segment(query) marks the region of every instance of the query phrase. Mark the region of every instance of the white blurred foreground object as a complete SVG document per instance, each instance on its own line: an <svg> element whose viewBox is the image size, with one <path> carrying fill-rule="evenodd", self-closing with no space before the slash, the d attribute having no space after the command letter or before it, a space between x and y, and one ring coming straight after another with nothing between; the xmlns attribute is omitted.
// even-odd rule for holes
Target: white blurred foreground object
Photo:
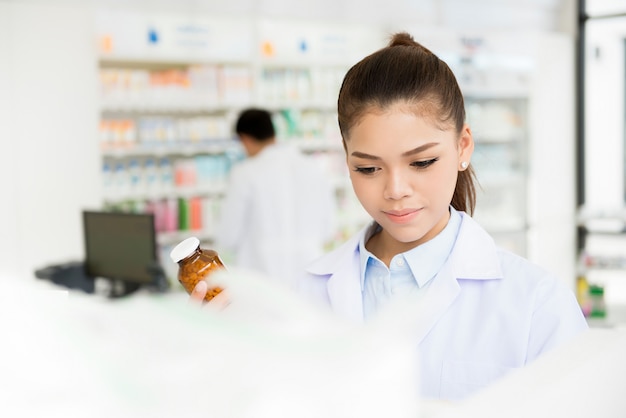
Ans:
<svg viewBox="0 0 626 418"><path fill-rule="evenodd" d="M347 323L316 309L282 288L277 288L253 274L233 270L214 279L227 281L232 302L224 311L208 303L204 309L188 303L186 294L155 295L135 294L128 298L112 300L61 290L45 282L0 279L0 328L3 337L0 352L0 416L13 418L32 417L60 418L211 417L219 418L346 417L426 418L553 417L622 417L626 407L623 391L626 386L626 329L592 329L567 345L557 349L462 402L432 402L419 399L417 354L413 341L406 337L419 319L419 305L407 300L363 326Z"/></svg>
<svg viewBox="0 0 626 418"><path fill-rule="evenodd" d="M597 329L591 328L566 345L557 348L547 353L527 367L513 372L494 384L462 402L448 405L448 409L437 414L435 418L529 418L551 418L556 417L579 418L599 417L606 418L622 418L626 416L626 329L611 328Z"/></svg>
<svg viewBox="0 0 626 418"><path fill-rule="evenodd" d="M158 417L172 416L229 418L334 417L366 417L415 418L420 416L416 347L395 328L379 324L368 327L345 323L305 303L292 294L250 273L231 270L226 278L234 301L226 310L213 312L210 304L203 310L180 297L138 294L122 300L113 301L71 292L63 297L49 297L54 290L39 282L22 283L7 281L0 282L0 325L4 340L0 362L0 416L23 417Z"/></svg>

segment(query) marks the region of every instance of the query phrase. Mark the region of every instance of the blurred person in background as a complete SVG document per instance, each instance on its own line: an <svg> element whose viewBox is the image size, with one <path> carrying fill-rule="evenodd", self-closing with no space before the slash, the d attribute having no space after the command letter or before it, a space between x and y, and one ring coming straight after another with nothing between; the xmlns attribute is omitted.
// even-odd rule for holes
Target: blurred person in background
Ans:
<svg viewBox="0 0 626 418"><path fill-rule="evenodd" d="M263 109L250 108L241 112L236 122L235 131L248 157L235 165L231 171L226 196L221 207L216 233L215 249L224 255L228 264L257 271L291 288L295 279L301 277L306 264L323 254L325 246L334 236L336 227L336 205L332 184L325 170L312 158L305 155L294 146L277 142L271 113Z"/></svg>

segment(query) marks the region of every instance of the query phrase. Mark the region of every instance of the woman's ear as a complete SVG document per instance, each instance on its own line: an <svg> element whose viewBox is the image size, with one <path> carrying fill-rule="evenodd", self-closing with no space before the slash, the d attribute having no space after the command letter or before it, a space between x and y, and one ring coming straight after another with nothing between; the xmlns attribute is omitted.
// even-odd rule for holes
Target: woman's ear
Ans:
<svg viewBox="0 0 626 418"><path fill-rule="evenodd" d="M467 162L469 165L474 149L474 142L472 133L470 128L468 124L464 124L461 133L458 143L459 159L460 162Z"/></svg>

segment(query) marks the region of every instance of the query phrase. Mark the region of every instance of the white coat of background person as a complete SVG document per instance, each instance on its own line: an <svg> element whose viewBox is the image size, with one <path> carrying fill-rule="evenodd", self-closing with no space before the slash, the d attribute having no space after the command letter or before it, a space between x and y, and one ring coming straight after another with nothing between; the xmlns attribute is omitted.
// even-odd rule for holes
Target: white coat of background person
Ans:
<svg viewBox="0 0 626 418"><path fill-rule="evenodd" d="M293 281L301 276L307 263L323 254L325 245L334 237L336 222L336 205L332 184L324 168L314 159L303 154L298 148L286 143L277 143L271 114L268 110L251 108L241 112L234 128L248 156L234 165L229 176L229 183L216 227L215 248L218 252L223 253L232 265L257 271L289 287L293 287Z"/></svg>

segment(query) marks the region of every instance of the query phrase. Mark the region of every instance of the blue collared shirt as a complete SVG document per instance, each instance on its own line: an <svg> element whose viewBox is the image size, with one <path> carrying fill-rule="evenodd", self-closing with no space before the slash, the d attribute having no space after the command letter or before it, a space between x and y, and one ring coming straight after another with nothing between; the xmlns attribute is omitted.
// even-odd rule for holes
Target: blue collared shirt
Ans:
<svg viewBox="0 0 626 418"><path fill-rule="evenodd" d="M389 268L373 254L365 248L365 244L381 227L377 224L373 224L359 243L361 285L364 313L366 319L378 311L395 295L412 292L423 294L442 267L452 250L461 225L461 216L454 208L450 207L450 218L448 223L442 231L432 239L406 252L395 255L391 260Z"/></svg>

